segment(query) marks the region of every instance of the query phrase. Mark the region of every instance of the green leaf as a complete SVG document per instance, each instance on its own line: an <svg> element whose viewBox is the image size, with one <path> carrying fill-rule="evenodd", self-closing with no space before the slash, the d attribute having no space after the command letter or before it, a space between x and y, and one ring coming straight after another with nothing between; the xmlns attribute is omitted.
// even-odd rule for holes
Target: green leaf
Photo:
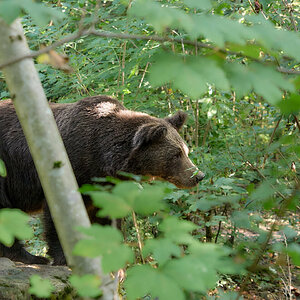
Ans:
<svg viewBox="0 0 300 300"><path fill-rule="evenodd" d="M226 292L221 289L218 289L217 296L218 294L218 299L225 300L243 300L244 298L243 296L239 295L239 293L238 292L230 291L226 291ZM214 296L209 296L208 295L207 300L216 300L216 297Z"/></svg>
<svg viewBox="0 0 300 300"><path fill-rule="evenodd" d="M95 257L102 256L102 265L104 272L108 273L112 271L115 271L123 267L128 262L133 262L133 254L131 249L126 245L122 244L123 239L122 235L118 229L108 226L101 226L98 224L94 224L88 228L81 227L77 229L88 237L79 241L75 246L73 250L73 254L76 255L88 257Z"/></svg>
<svg viewBox="0 0 300 300"><path fill-rule="evenodd" d="M100 289L101 281L101 280L98 276L90 274L88 274L81 276L75 275L71 275L70 279L69 277L70 282L75 289L76 289L79 296L84 297L96 297L101 295L102 293Z"/></svg>
<svg viewBox="0 0 300 300"><path fill-rule="evenodd" d="M252 229L252 225L250 221L249 216L250 212L248 211L234 211L231 218L235 225L236 226L240 228Z"/></svg>
<svg viewBox="0 0 300 300"><path fill-rule="evenodd" d="M227 46L230 50L235 52L244 54L246 56L252 57L256 59L258 59L262 50L262 46L257 44L255 44L252 42L253 43L248 43L245 45L236 44L232 43L227 43Z"/></svg>
<svg viewBox="0 0 300 300"><path fill-rule="evenodd" d="M262 204L269 200L269 199L273 198L275 192L274 188L269 182L265 181L266 182L261 183L257 189L252 192L249 198L249 199L254 202L250 203L249 207L257 207L257 205L261 203Z"/></svg>
<svg viewBox="0 0 300 300"><path fill-rule="evenodd" d="M143 249L143 252L146 256L153 252L153 256L160 266L161 266L167 262L172 256L178 257L181 255L181 251L180 247L170 240L166 238L164 239L151 239L147 240Z"/></svg>
<svg viewBox="0 0 300 300"><path fill-rule="evenodd" d="M101 217L108 216L112 218L119 218L127 216L133 209L138 213L145 215L151 214L163 208L164 206L162 200L165 194L165 189L163 186L153 185L145 185L143 188L138 184L134 182L122 182L113 187L112 193L96 191L88 192L92 199L95 206L103 208L96 214Z"/></svg>
<svg viewBox="0 0 300 300"><path fill-rule="evenodd" d="M2 177L6 177L7 175L7 173L4 161L0 159L0 176Z"/></svg>
<svg viewBox="0 0 300 300"><path fill-rule="evenodd" d="M184 3L189 7L204 10L210 10L212 7L210 0L184 0Z"/></svg>
<svg viewBox="0 0 300 300"><path fill-rule="evenodd" d="M187 31L191 31L193 27L193 22L189 15L186 14L182 11L178 9L169 7L163 7L158 3L154 1L148 0L139 0L134 2L130 10L129 11L129 15L139 17L144 19L152 25L157 32L163 32L166 28L170 28L175 26L179 28L183 28L187 30Z"/></svg>
<svg viewBox="0 0 300 300"><path fill-rule="evenodd" d="M280 100L282 96L284 90L293 92L294 88L293 84L289 81L281 74L274 68L254 63L248 66L244 66L233 63L229 64L225 64L224 68L227 72L228 79L239 97L253 90L258 94L265 98L266 100L272 104L277 104Z"/></svg>
<svg viewBox="0 0 300 300"><path fill-rule="evenodd" d="M163 231L166 238L176 243L181 244L188 244L193 243L194 239L190 233L191 231L196 229L197 227L196 225L191 222L187 221L181 220L175 217L167 217L167 218L163 220L159 227L160 230Z"/></svg>
<svg viewBox="0 0 300 300"><path fill-rule="evenodd" d="M20 16L22 7L20 1L14 0L4 0L0 1L0 16L7 24L11 24L14 20Z"/></svg>
<svg viewBox="0 0 300 300"><path fill-rule="evenodd" d="M0 241L7 246L11 246L14 242L15 237L21 240L26 239L30 239L33 235L32 228L28 225L29 217L27 214L17 209L0 209Z"/></svg>
<svg viewBox="0 0 300 300"><path fill-rule="evenodd" d="M280 99L282 95L282 91L285 90L290 91L294 91L294 87L292 83L285 79L283 75L281 74L274 68L258 64L254 64L248 67L250 68L249 79L252 81L253 87L256 93L262 96L269 102L273 104L277 103Z"/></svg>
<svg viewBox="0 0 300 300"><path fill-rule="evenodd" d="M110 251L121 244L122 240L122 235L118 229L108 226L102 226L98 224L93 224L88 228L82 227L78 228L78 232L79 231L87 235L87 239L83 239L78 242L75 246L73 252L76 256L77 255L92 257L96 257ZM94 245L94 247L91 246Z"/></svg>
<svg viewBox="0 0 300 300"><path fill-rule="evenodd" d="M131 181L127 182L122 182L116 185L113 190L113 194L114 194L124 199L128 205L132 208L133 206L133 204L136 198L141 192L142 188L141 187L138 183Z"/></svg>
<svg viewBox="0 0 300 300"><path fill-rule="evenodd" d="M282 229L284 233L288 239L293 238L295 238L297 235L298 234L296 230L295 230L289 226L284 226L284 228Z"/></svg>
<svg viewBox="0 0 300 300"><path fill-rule="evenodd" d="M295 243L288 245L287 251L288 255L292 258L293 263L297 266L300 266L300 245Z"/></svg>
<svg viewBox="0 0 300 300"><path fill-rule="evenodd" d="M233 189L234 181L234 179L233 178L229 178L221 177L222 178L218 178L215 183L215 187L220 188L224 190L228 190Z"/></svg>
<svg viewBox="0 0 300 300"><path fill-rule="evenodd" d="M127 294L128 300L135 300L143 297L150 293L153 299L157 298L161 300L184 300L185 298L183 292L175 281L169 277L148 265L138 265L140 266L135 266L127 271L127 278L124 284Z"/></svg>
<svg viewBox="0 0 300 300"><path fill-rule="evenodd" d="M230 85L223 70L218 65L215 60L207 58L191 57L187 57L183 58L179 56L162 54L163 55L158 56L156 63L150 68L150 81L152 85L157 86L171 82L175 89L179 89L192 98L197 98L206 92L208 88L207 84L215 85L216 87L226 91L230 91Z"/></svg>
<svg viewBox="0 0 300 300"><path fill-rule="evenodd" d="M117 247L115 247L107 251L103 254L102 261L102 267L104 272L107 273L112 272L118 270L122 268L126 265L127 261L129 263L133 263L134 259L134 255L132 249L127 246L127 245L122 244Z"/></svg>
<svg viewBox="0 0 300 300"><path fill-rule="evenodd" d="M191 291L196 291L205 293L209 289L214 287L218 279L217 273L215 269L211 267L211 263L213 263L216 258L213 251L204 261L198 258L200 257L186 256L180 259L169 261L163 268L163 273L174 279L179 286L184 289Z"/></svg>
<svg viewBox="0 0 300 300"><path fill-rule="evenodd" d="M32 0L22 0L21 2L24 10L29 14L37 25L42 27L43 26L47 25L51 20L60 20L64 18L64 14L58 10L46 6L42 3L33 2Z"/></svg>
<svg viewBox="0 0 300 300"><path fill-rule="evenodd" d="M232 86L235 91L237 96L240 97L244 95L249 93L252 89L253 87L251 82L248 77L248 69L245 67L239 64L235 63L229 63L231 64L226 64L225 63L224 68L227 73L228 78Z"/></svg>
<svg viewBox="0 0 300 300"><path fill-rule="evenodd" d="M93 184L84 184L79 188L79 192L83 194L89 194L91 192L98 191L96 192L101 191L101 188L104 188L99 185Z"/></svg>
<svg viewBox="0 0 300 300"><path fill-rule="evenodd" d="M284 99L277 103L277 105L280 109L282 113L288 116L289 115L293 113L296 114L300 111L300 95L298 94L292 94L286 99Z"/></svg>
<svg viewBox="0 0 300 300"><path fill-rule="evenodd" d="M20 16L22 11L26 11L30 15L34 21L38 26L44 26L52 20L59 20L64 18L64 14L57 10L46 6L42 3L38 3L31 0L0 0L0 16L9 24L13 22L16 18Z"/></svg>
<svg viewBox="0 0 300 300"><path fill-rule="evenodd" d="M128 204L124 199L124 198L118 196L107 192L100 192L94 191L96 192L90 192L89 194L91 197L95 206L98 207L102 208L97 214L97 216L104 217L108 216L112 218L121 218L127 216L131 210L131 208Z"/></svg>
<svg viewBox="0 0 300 300"><path fill-rule="evenodd" d="M199 200L198 200L191 202L192 204L190 208L191 211L195 211L198 209L202 210L203 211L207 211L211 209L212 207L220 205L220 201L219 203L218 198L216 195L208 195L210 194L206 195Z"/></svg>
<svg viewBox="0 0 300 300"><path fill-rule="evenodd" d="M194 40L195 39L200 37L204 37L214 43L218 46L223 48L225 46L225 42L229 42L235 44L245 44L249 40L253 40L252 30L243 25L236 21L230 19L215 15L196 14L192 16L194 26L192 31L188 32Z"/></svg>
<svg viewBox="0 0 300 300"><path fill-rule="evenodd" d="M30 278L30 284L31 286L28 291L29 291L29 293L36 296L40 298L46 298L50 297L51 293L55 290L53 286L50 281L51 280L46 279L42 279L39 275L32 275Z"/></svg>
<svg viewBox="0 0 300 300"><path fill-rule="evenodd" d="M164 203L163 205L162 200L165 194L164 189L164 187L146 185L143 190L140 191L139 195L136 196L133 207L134 211L140 214L145 215L150 215L157 211L158 211L164 208Z"/></svg>
<svg viewBox="0 0 300 300"><path fill-rule="evenodd" d="M157 55L155 65L154 63L150 69L150 81L153 86L158 86L163 85L174 80L182 67L181 58L177 57L174 55L168 55L164 53ZM205 84L204 86L203 90L204 88L205 90Z"/></svg>
<svg viewBox="0 0 300 300"><path fill-rule="evenodd" d="M244 266L240 264L236 264L230 256L232 250L226 247L211 243L201 243L198 241L194 241L189 247L190 252L192 257L196 257L200 260L201 257L206 257L206 262L210 261L206 265L222 274L240 274L244 272Z"/></svg>

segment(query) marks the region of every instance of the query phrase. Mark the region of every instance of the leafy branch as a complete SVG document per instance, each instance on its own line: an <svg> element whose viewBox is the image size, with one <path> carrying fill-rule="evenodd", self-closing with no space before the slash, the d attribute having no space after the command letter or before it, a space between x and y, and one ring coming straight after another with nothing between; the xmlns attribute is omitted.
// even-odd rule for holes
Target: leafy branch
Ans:
<svg viewBox="0 0 300 300"><path fill-rule="evenodd" d="M240 52L237 52L224 49L208 44L190 40L184 39L175 38L158 36L159 35L149 35L151 36L133 34L119 33L115 33L106 31L102 31L96 30L93 25L91 28L85 29L80 29L76 32L65 37L55 42L48 46L37 51L33 51L30 53L8 61L0 65L0 70L10 65L20 61L24 59L37 57L42 54L48 53L49 51L54 49L64 44L78 39L84 37L92 35L97 36L103 38L111 38L133 40L139 40L154 41L163 43L167 42L191 45L196 47L210 49L223 54L229 55L233 55L244 58L248 58L259 63L263 63L261 60L250 57ZM300 71L296 70L290 70L282 67L278 67L277 70L282 73L287 74L300 74Z"/></svg>

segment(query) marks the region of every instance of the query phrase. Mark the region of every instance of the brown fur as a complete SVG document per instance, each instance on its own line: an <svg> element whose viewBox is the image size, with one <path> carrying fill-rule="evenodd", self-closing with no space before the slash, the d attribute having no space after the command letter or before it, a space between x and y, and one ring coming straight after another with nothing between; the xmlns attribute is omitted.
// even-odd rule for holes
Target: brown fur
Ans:
<svg viewBox="0 0 300 300"><path fill-rule="evenodd" d="M96 96L83 99L77 103L67 104L50 104L79 185L90 182L92 177L118 176L118 171L123 171L135 174L152 176L162 178L180 187L188 188L196 185L204 176L200 171L196 176L192 176L197 169L186 155L184 143L177 131L181 128L185 121L186 115L180 112L173 116L163 119L156 118L143 113L126 110L117 100L105 96ZM24 136L11 101L0 101L0 158L4 160L7 170L7 178L0 177L0 208L18 208L29 213L40 209L45 205L43 191ZM45 224L46 236L49 246L49 252L53 257L56 264L64 263L64 258L52 221L48 208L45 207ZM43 259L30 255L16 243L11 249L0 245L0 255L29 263L46 263Z"/></svg>

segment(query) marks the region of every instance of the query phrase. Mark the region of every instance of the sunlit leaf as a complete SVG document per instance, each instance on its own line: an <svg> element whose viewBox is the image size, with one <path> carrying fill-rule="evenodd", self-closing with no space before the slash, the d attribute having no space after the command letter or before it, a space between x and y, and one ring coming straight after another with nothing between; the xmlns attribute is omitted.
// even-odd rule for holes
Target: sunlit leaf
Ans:
<svg viewBox="0 0 300 300"><path fill-rule="evenodd" d="M101 226L97 224L93 224L90 228L84 228L82 227L78 229L88 237L79 241L74 247L73 252L76 255L88 257L102 257L102 267L104 272L108 273L112 271L115 271L125 266L126 262L133 262L133 254L131 249L126 245L122 244L122 234L115 228L108 226Z"/></svg>
<svg viewBox="0 0 300 300"><path fill-rule="evenodd" d="M19 240L28 239L33 236L33 232L31 228L28 224L29 216L23 212L17 209L0 209L0 241L6 245L11 246L16 238L21 239Z"/></svg>
<svg viewBox="0 0 300 300"><path fill-rule="evenodd" d="M153 253L153 256L159 264L160 265L162 265L166 263L172 256L179 257L181 253L181 251L180 247L170 240L168 239L151 239L147 240L143 249L143 253L146 255Z"/></svg>
<svg viewBox="0 0 300 300"><path fill-rule="evenodd" d="M101 280L98 276L90 274L88 274L81 276L77 275L73 275L69 278L70 282L72 285L76 290L79 296L84 297L96 297L101 295L102 293L100 289Z"/></svg>
<svg viewBox="0 0 300 300"><path fill-rule="evenodd" d="M161 300L183 300L185 299L183 291L179 288L177 283L171 278L158 270L152 268L148 265L142 265L138 266L135 266L127 271L127 278L124 285L126 289L128 300L134 300L143 297L150 293L153 299L158 298Z"/></svg>
<svg viewBox="0 0 300 300"><path fill-rule="evenodd" d="M184 3L188 6L192 8L194 8L204 10L208 10L212 8L212 6L210 0L184 0Z"/></svg>
<svg viewBox="0 0 300 300"><path fill-rule="evenodd" d="M4 161L0 159L0 176L2 177L6 177L7 175L6 167Z"/></svg>
<svg viewBox="0 0 300 300"><path fill-rule="evenodd" d="M46 298L50 297L51 293L55 290L49 279L44 279L42 278L38 275L32 275L30 278L30 284L29 293L36 296L40 298Z"/></svg>

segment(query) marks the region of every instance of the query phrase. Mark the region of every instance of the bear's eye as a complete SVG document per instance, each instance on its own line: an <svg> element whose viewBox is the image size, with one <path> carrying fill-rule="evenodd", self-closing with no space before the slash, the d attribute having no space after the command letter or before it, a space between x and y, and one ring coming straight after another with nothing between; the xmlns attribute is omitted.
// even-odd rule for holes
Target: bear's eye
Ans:
<svg viewBox="0 0 300 300"><path fill-rule="evenodd" d="M175 159L179 159L182 155L182 152L181 151L176 153L175 152L174 157Z"/></svg>

